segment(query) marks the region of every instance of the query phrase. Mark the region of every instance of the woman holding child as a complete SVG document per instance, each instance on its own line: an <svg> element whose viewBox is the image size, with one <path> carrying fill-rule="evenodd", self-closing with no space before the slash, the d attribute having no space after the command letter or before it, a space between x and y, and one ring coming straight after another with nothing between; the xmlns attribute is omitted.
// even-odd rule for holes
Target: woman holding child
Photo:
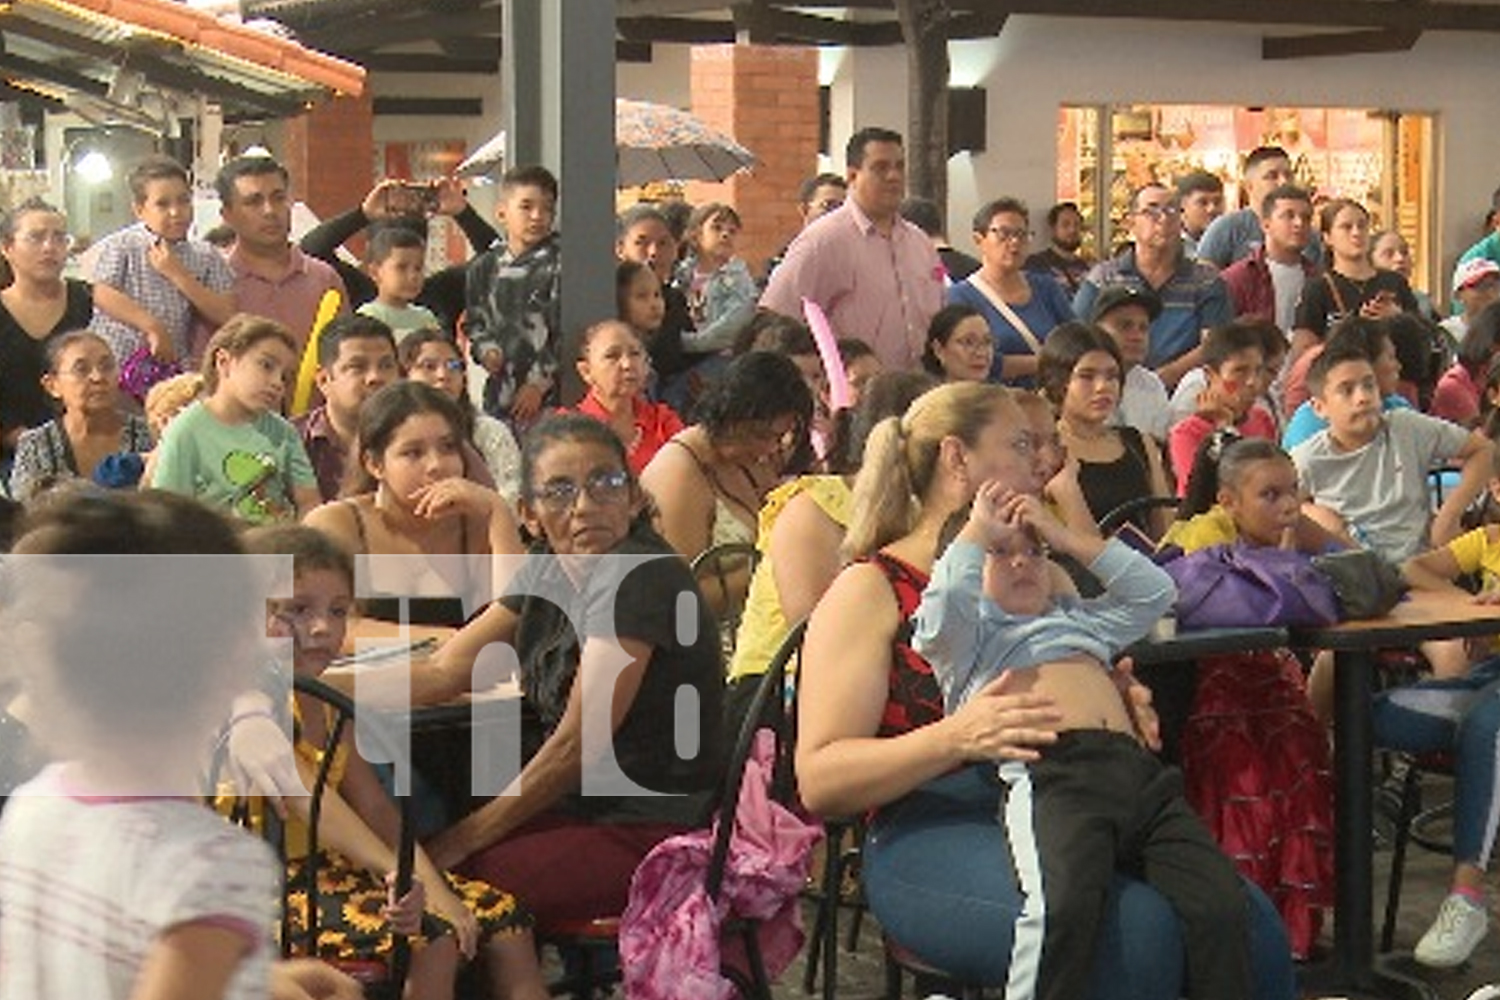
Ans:
<svg viewBox="0 0 1500 1000"><path fill-rule="evenodd" d="M1003 984L1011 972L1011 943L1024 898L1014 879L1007 840L996 818L1002 797L995 762L1031 759L1056 740L1062 717L1053 698L1017 691L1013 677L993 682L952 716L945 716L932 668L911 649L910 618L935 561L938 538L944 522L973 498L981 483L993 480L1020 492L1035 492L1040 486L1033 435L1006 389L966 382L939 387L918 399L904 417L884 421L872 434L856 487L846 549L860 560L840 574L813 615L801 663L800 729L796 768L802 797L811 810L824 815L873 814L865 856L866 889L872 910L893 937L931 963L967 981ZM1103 905L1101 932L1093 960L1095 996L1181 997L1183 955L1176 920L1162 896L1141 883L1118 875ZM1285 940L1263 897L1253 891L1251 950L1257 997L1291 997L1294 989Z"/></svg>

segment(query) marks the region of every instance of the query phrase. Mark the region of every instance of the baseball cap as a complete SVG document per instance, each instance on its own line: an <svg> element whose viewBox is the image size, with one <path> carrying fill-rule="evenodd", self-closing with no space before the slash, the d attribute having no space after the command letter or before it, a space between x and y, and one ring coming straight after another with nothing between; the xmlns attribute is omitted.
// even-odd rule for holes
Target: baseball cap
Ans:
<svg viewBox="0 0 1500 1000"><path fill-rule="evenodd" d="M1136 305L1145 309L1150 320L1155 321L1162 312L1162 304L1160 298L1151 290L1124 284L1109 285L1099 292L1094 304L1092 320L1096 322L1113 310L1128 305Z"/></svg>
<svg viewBox="0 0 1500 1000"><path fill-rule="evenodd" d="M1454 272L1453 285L1454 293L1467 288L1486 277L1500 275L1500 265L1487 258L1474 258L1458 265Z"/></svg>

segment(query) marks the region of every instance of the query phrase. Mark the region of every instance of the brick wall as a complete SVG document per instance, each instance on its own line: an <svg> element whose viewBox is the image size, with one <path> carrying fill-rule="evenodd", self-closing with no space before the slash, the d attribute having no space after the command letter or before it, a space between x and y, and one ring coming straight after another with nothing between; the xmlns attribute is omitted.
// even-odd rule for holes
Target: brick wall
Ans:
<svg viewBox="0 0 1500 1000"><path fill-rule="evenodd" d="M816 48L729 44L693 47L690 66L692 112L709 125L731 136L757 156L759 162L753 171L717 184L695 182L688 186L687 197L693 204L723 200L738 210L745 224L738 251L756 275L761 275L767 258L779 250L801 225L795 197L801 182L816 171L819 133L818 60Z"/></svg>
<svg viewBox="0 0 1500 1000"><path fill-rule="evenodd" d="M302 200L323 220L358 206L373 184L374 143L373 138L373 98L368 88L360 98L339 96L319 104L310 111L286 123L284 161L290 175L293 196Z"/></svg>

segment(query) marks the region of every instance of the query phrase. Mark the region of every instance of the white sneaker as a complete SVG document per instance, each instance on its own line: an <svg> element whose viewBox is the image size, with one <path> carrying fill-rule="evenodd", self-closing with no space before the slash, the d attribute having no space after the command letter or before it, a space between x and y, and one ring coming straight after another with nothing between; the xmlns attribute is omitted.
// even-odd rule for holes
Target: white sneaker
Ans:
<svg viewBox="0 0 1500 1000"><path fill-rule="evenodd" d="M1468 996L1465 1000L1500 1000L1500 985L1490 984L1480 987Z"/></svg>
<svg viewBox="0 0 1500 1000"><path fill-rule="evenodd" d="M1488 927L1488 912L1460 894L1450 894L1444 901L1435 921L1416 946L1413 956L1418 963L1432 968L1450 968L1463 964L1486 935Z"/></svg>

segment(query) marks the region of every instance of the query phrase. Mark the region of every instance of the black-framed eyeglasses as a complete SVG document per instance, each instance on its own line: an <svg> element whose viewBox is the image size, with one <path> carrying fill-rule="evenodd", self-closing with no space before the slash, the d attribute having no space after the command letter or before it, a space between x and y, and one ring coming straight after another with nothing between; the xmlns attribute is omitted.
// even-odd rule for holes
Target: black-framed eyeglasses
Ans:
<svg viewBox="0 0 1500 1000"><path fill-rule="evenodd" d="M632 480L628 472L623 470L594 472L580 484L568 479L552 479L533 489L532 500L545 509L556 514L572 510L581 494L586 492L593 503L601 505L612 505L621 503L628 499Z"/></svg>
<svg viewBox="0 0 1500 1000"><path fill-rule="evenodd" d="M989 227L988 232L1003 242L1027 242L1033 237L1031 229L1000 226Z"/></svg>
<svg viewBox="0 0 1500 1000"><path fill-rule="evenodd" d="M1160 222L1167 219L1178 219L1181 215L1181 208L1176 205L1149 205L1139 208L1135 214L1146 217L1154 222Z"/></svg>

